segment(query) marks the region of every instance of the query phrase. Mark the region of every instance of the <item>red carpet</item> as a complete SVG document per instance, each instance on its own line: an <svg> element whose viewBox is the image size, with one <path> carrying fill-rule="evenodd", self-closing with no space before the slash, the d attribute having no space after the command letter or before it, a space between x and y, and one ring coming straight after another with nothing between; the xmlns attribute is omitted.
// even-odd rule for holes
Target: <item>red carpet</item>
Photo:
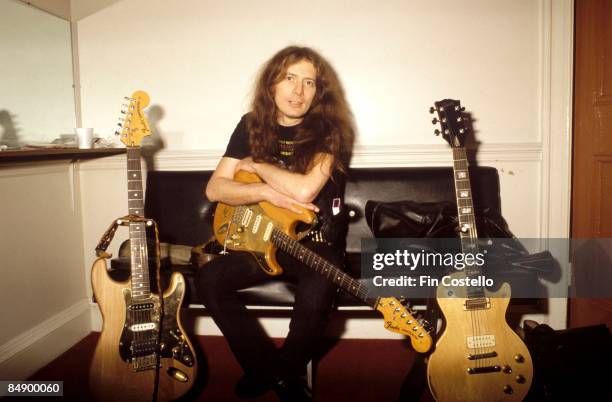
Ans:
<svg viewBox="0 0 612 402"><path fill-rule="evenodd" d="M315 402L397 402L402 382L411 367L414 356L406 341L390 340L366 340L344 339L338 341L330 340L330 348L316 366L314 386ZM232 355L223 337L207 336L191 338L200 348L203 355L199 361L202 373L192 395L186 400L216 402L230 402L243 401L234 396L233 387L241 374L241 370ZM89 363L99 334L94 332L86 337L72 348L32 376L30 380L64 380L64 400L85 401L89 400L87 389ZM277 402L275 395L270 392L260 398L247 400L255 402ZM420 401L432 401L427 391ZM46 401L55 399L47 397Z"/></svg>

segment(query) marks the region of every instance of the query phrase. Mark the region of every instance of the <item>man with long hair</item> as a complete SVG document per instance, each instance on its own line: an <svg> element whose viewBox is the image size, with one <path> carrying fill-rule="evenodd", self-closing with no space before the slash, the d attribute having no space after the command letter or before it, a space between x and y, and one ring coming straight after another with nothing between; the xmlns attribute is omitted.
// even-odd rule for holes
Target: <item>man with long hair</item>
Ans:
<svg viewBox="0 0 612 402"><path fill-rule="evenodd" d="M326 60L311 48L291 46L280 50L264 65L257 82L250 112L243 116L232 134L225 153L206 187L206 195L210 201L220 201L229 205L244 205L264 201L299 213L298 206L315 211L319 214L318 224L301 243L335 265L342 265L346 230L346 219L343 208L345 179L354 140L354 128L350 111L337 75ZM254 316L249 313L237 294L238 290L278 279L265 274L250 253L233 252L212 261L199 271L197 279L198 293L217 325L221 329L244 373L234 390L242 398L256 397L273 388L282 401L300 402L312 399L303 379L307 363L311 360L317 340L324 332L337 288L325 277L279 250L276 257L284 272L282 278L295 284L295 300L288 334L282 346L277 348ZM241 170L256 173L264 182L247 184L233 180L235 173Z"/></svg>

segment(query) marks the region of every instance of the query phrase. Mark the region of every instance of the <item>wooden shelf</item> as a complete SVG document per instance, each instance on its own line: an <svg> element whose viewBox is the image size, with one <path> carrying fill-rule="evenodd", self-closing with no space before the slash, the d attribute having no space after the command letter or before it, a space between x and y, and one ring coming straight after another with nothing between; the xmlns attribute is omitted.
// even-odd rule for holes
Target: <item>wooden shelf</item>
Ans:
<svg viewBox="0 0 612 402"><path fill-rule="evenodd" d="M88 159L121 154L126 152L126 148L107 148L81 149L72 147L68 148L27 148L19 150L0 151L0 163L9 163L31 161L55 160L60 159Z"/></svg>

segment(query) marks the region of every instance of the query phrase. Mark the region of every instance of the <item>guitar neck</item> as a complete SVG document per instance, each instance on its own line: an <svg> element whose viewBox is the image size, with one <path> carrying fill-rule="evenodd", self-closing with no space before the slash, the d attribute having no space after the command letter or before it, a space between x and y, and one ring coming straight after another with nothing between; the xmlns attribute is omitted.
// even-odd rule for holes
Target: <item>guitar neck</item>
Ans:
<svg viewBox="0 0 612 402"><path fill-rule="evenodd" d="M131 264L131 277L132 297L135 299L147 299L151 296L148 262L147 242L146 235L146 224L143 222L129 222L129 229ZM144 196L143 192L140 147L127 147L127 172L128 194L128 207L129 215L144 217Z"/></svg>
<svg viewBox="0 0 612 402"><path fill-rule="evenodd" d="M271 236L271 240L276 247L286 252L297 260L314 269L320 274L324 276L339 287L356 298L375 309L378 302L378 298L370 297L368 288L350 276L334 265L284 233L278 229L274 229Z"/></svg>
<svg viewBox="0 0 612 402"><path fill-rule="evenodd" d="M453 147L453 164L454 178L460 233L459 231L462 253L467 253L474 254L478 253L478 237L474 211L472 193L467 156L464 147ZM475 264L464 267L466 276L471 277L477 277L482 274L481 267ZM469 297L481 297L484 293L484 288L474 287L468 290Z"/></svg>

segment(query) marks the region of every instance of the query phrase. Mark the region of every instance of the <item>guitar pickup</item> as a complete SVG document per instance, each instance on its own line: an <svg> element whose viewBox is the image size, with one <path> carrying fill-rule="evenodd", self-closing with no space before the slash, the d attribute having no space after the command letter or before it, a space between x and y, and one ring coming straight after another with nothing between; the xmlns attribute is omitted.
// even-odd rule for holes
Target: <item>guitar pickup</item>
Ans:
<svg viewBox="0 0 612 402"><path fill-rule="evenodd" d="M487 373L500 372L501 370L501 366L495 365L494 366L476 367L473 368L471 367L467 369L467 373L471 375L472 374L482 374Z"/></svg>
<svg viewBox="0 0 612 402"><path fill-rule="evenodd" d="M490 302L489 298L478 298L476 299L469 299L465 301L464 306L464 310L468 311L473 310L479 310L490 309Z"/></svg>

